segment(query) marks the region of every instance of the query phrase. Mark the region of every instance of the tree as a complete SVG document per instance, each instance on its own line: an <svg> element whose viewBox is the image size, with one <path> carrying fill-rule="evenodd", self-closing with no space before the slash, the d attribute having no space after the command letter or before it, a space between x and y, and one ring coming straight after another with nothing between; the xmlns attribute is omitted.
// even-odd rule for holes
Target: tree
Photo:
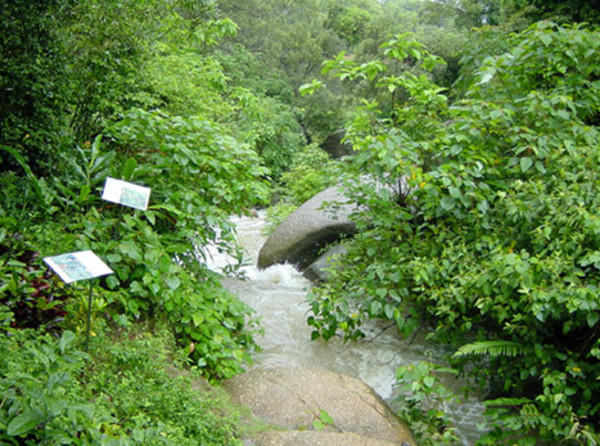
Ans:
<svg viewBox="0 0 600 446"><path fill-rule="evenodd" d="M538 12L534 14L534 17L548 19L561 23L582 22L598 24L600 20L600 2L597 0L584 0L580 1L570 0L564 1L552 0L548 1L536 0L527 1L536 8Z"/></svg>
<svg viewBox="0 0 600 446"><path fill-rule="evenodd" d="M11 147L30 160L32 169L37 170L43 162L53 160L54 145L60 144L62 138L61 131L67 118L66 113L68 93L63 45L55 18L61 11L60 6L70 3L47 0L21 1L1 0L0 5L0 145ZM18 167L13 158L0 151L1 172Z"/></svg>
<svg viewBox="0 0 600 446"><path fill-rule="evenodd" d="M455 20L457 25L468 29L485 25L498 25L500 20L500 15L501 9L506 2L500 2L492 0L445 0L435 1L429 0L425 9L425 18L431 22L447 21L450 17Z"/></svg>
<svg viewBox="0 0 600 446"><path fill-rule="evenodd" d="M371 7L378 6L376 3L362 2L337 2L330 5L327 14L327 19L325 26L335 31L338 36L347 41L350 45L355 46L364 39L364 31L367 25L371 20L372 11Z"/></svg>
<svg viewBox="0 0 600 446"><path fill-rule="evenodd" d="M236 29L230 20L217 18L212 2L140 0L125 2L113 0L87 0L79 2L14 2L2 7L3 44L3 58L11 57L2 68L2 100L9 105L2 113L1 157L15 161L12 165L2 162L0 205L0 310L3 322L14 314L14 326L40 326L61 316L70 323L79 316L77 307L64 302L79 302L79 289L61 287L48 276L40 258L60 252L93 249L118 273L102 280L97 290L110 318L127 324L133 320L164 318L180 344L211 379L221 379L239 371L253 345L250 309L222 289L214 273L209 272L198 250L208 242L235 253L230 213L241 213L267 199L266 172L251 144L232 136L236 130L222 117L235 108L246 108L230 97L225 74L217 61L209 55L207 48ZM153 188L154 207L142 214L128 214L100 200L101 189L107 176L139 182ZM178 83L189 89L184 93L176 88ZM13 84L12 75L24 85Z"/></svg>
<svg viewBox="0 0 600 446"><path fill-rule="evenodd" d="M593 209L598 208L599 186L595 167L600 156L598 65L594 62L600 51L599 33L580 26L561 27L542 21L515 37L509 52L484 61L470 81L464 99L450 106L439 88L426 78L407 72L398 76L382 75L372 78L382 90L405 89L406 99L396 104L393 115L384 115L377 101L363 104L352 125L353 145L359 152L355 159L355 171L363 179L350 181L348 194L363 207L356 217L361 233L354 241L336 280L314 291L310 323L315 329L315 336L331 337L341 328L349 338L360 336L360 320L373 317L393 320L405 336L422 323L431 324L434 338L459 346L466 335L484 347L494 344L511 347L514 358L492 349L487 362L476 364L471 373L497 390L488 407L492 429L482 442L489 445L510 437L508 431L517 429L522 441L534 443L537 436L551 442L571 438L596 441L598 380L600 309L595 291L600 283L597 252L600 248L600 234ZM425 66L427 51L414 52L414 43L394 39L385 45L389 56L415 59ZM338 74L369 78L366 66L353 71L338 61Z"/></svg>
<svg viewBox="0 0 600 446"><path fill-rule="evenodd" d="M79 140L85 139L98 132L120 113L134 106L158 105L146 103L155 95L164 98L165 92L148 82L144 68L163 55L163 65L167 65L168 59L167 52L172 58L184 49L200 49L228 30L226 24L214 22L215 12L208 2L191 3L183 0L170 0L165 2L142 0L127 2L106 0L99 2L88 1L80 2L68 11L69 26L65 28L71 53L69 64L72 76L73 88L78 92L71 109L71 129Z"/></svg>
<svg viewBox="0 0 600 446"><path fill-rule="evenodd" d="M220 5L225 14L230 15L240 28L236 42L239 47L222 45L222 50L229 54L238 54L241 45L252 58L252 70L248 70L246 63L249 59L244 55L244 62L231 66L234 72L238 71L246 75L241 85L248 87L248 81L252 82L252 90L263 92L289 106L298 123L298 130L307 142L317 140L337 128L340 123L339 115L342 107L340 99L331 95L322 97L320 102L301 97L298 92L300 86L320 73L322 61L343 49L342 43L336 33L324 26L326 15L325 2L314 0L298 2L279 2L274 0L259 2L242 2L235 0L226 0Z"/></svg>

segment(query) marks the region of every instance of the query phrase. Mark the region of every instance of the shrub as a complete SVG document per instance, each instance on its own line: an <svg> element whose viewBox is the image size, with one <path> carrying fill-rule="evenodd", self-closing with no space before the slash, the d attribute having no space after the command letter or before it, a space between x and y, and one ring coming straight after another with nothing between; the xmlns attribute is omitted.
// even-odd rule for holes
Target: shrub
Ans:
<svg viewBox="0 0 600 446"><path fill-rule="evenodd" d="M240 432L238 412L219 392L199 383L199 374L177 368L181 356L174 351L173 337L159 325L153 335L146 327L135 327L126 332L109 336L100 332L92 344L92 354L88 355L76 350L78 340L72 332L66 331L59 340L35 331L26 330L14 331L0 339L3 354L0 360L0 395L3 403L0 407L0 441L10 444L153 445L241 444L237 438Z"/></svg>
<svg viewBox="0 0 600 446"><path fill-rule="evenodd" d="M280 187L282 197L280 202L268 210L268 230L273 229L299 206L323 190L338 183L340 176L338 172L339 166L339 161L330 159L329 155L316 145L310 145L293 155L291 169L284 173L281 178L282 185Z"/></svg>
<svg viewBox="0 0 600 446"><path fill-rule="evenodd" d="M471 375L489 384L492 390L488 407L492 429L480 442L496 444L518 436L521 444L533 444L538 437L551 441L597 442L598 404L598 333L600 308L597 301L599 232L594 209L598 209L597 165L600 154L598 65L593 62L600 52L599 34L580 26L562 27L542 21L515 38L515 46L503 56L486 59L471 82L464 99L449 107L438 89L426 79L409 74L399 79L379 78L378 85L402 87L409 98L397 104L391 118L379 120L376 102L364 107L354 125L356 171L369 174L388 188L364 187L350 191L364 207L357 219L362 231L344 260L347 267L337 280L314 293L311 325L326 338L341 328L350 336L359 336L359 321L367 316L394 320L405 335L421 323L431 323L436 339L459 347L467 338L480 344L489 360L467 369ZM411 52L409 44L400 44L396 55L426 60L427 54ZM486 342L497 342L508 350L486 348ZM456 366L465 367L464 356Z"/></svg>

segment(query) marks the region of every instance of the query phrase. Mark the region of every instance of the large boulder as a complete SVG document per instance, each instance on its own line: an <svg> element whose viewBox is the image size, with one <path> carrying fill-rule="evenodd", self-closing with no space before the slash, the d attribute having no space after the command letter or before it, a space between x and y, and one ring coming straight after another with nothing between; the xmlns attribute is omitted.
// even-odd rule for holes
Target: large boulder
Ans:
<svg viewBox="0 0 600 446"><path fill-rule="evenodd" d="M226 381L223 385L235 401L250 408L253 414L274 427L255 439L255 444L262 446L278 444L303 445L385 445L392 444L406 446L416 445L409 428L394 414L380 397L367 385L359 379L342 374L317 369L280 367L272 369L256 369L236 376Z"/></svg>
<svg viewBox="0 0 600 446"><path fill-rule="evenodd" d="M346 432L341 433L324 431L281 431L271 430L260 435L253 443L258 446L359 446L397 446L402 443L376 439ZM408 446L411 444L404 441L404 445Z"/></svg>
<svg viewBox="0 0 600 446"><path fill-rule="evenodd" d="M289 263L303 269L315 260L324 247L356 232L356 225L349 217L350 213L356 209L356 205L346 204L337 205L321 209L325 202L346 202L347 200L337 187L330 187L307 201L281 223L270 235L260 250L258 260L258 268L264 268L279 263Z"/></svg>
<svg viewBox="0 0 600 446"><path fill-rule="evenodd" d="M350 142L344 140L346 133L345 129L341 129L334 132L327 136L324 142L319 145L321 149L328 153L331 158L335 159L354 154L354 151Z"/></svg>
<svg viewBox="0 0 600 446"><path fill-rule="evenodd" d="M305 277L314 282L326 282L330 280L331 274L330 268L333 266L337 258L346 254L347 250L346 246L343 244L337 244L331 246L305 269L303 273Z"/></svg>

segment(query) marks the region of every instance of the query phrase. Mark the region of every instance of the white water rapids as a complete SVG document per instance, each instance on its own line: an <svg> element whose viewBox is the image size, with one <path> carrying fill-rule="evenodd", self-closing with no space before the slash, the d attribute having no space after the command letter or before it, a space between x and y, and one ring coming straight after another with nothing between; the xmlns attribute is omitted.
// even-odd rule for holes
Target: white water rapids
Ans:
<svg viewBox="0 0 600 446"><path fill-rule="evenodd" d="M334 372L343 373L362 379L390 404L393 400L396 368L423 360L439 362L443 352L441 348L428 346L422 339L410 340L401 340L392 328L386 330L375 325L366 329L367 339L357 342L342 342L341 338L335 338L328 341L310 341L311 328L306 323L309 311L306 295L312 283L290 265L277 265L258 271L256 264L258 253L266 238L261 232L266 223L262 214L257 217L231 217L237 228L238 241L246 253L246 265L242 267L246 280L223 278L223 285L234 293L260 316L264 334L256 339L262 350L254 355L254 367L261 368L273 366L299 366L324 369ZM463 445L471 445L479 435L475 423L482 418L483 405L475 400L469 400L459 405L455 403L446 404L443 410L452 417ZM219 271L233 261L213 249L208 249L211 269Z"/></svg>

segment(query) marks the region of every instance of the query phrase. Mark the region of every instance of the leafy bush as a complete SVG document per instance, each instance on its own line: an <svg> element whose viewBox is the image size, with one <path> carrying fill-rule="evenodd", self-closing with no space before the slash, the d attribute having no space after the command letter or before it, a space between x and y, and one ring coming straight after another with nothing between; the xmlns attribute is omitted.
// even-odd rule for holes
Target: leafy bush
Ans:
<svg viewBox="0 0 600 446"><path fill-rule="evenodd" d="M336 172L337 161L332 160L327 153L315 145L310 145L293 155L291 169L283 175L281 179L284 184L286 196L290 202L296 205L301 205L313 196L327 188L336 184L338 180L338 175Z"/></svg>
<svg viewBox="0 0 600 446"><path fill-rule="evenodd" d="M173 350L173 339L163 330L156 331L155 336L140 333L138 328L109 338L102 334L93 341L91 357L76 350L77 339L72 332L64 332L60 340L32 331L14 331L0 339L3 354L0 360L0 395L3 403L0 407L0 440L5 444L36 444L127 445L141 444L156 445L165 444L198 445L242 444L236 439L239 431L237 410L219 393L199 384L198 375L167 364L180 357Z"/></svg>
<svg viewBox="0 0 600 446"><path fill-rule="evenodd" d="M498 57L486 59L472 79L464 99L449 107L439 89L424 77L407 73L399 78L373 77L381 87L402 88L406 99L398 102L390 115L381 120L377 102L363 107L353 125L356 171L370 174L382 187L350 188L364 210L356 217L363 231L349 249L345 271L339 273L339 279L314 292L310 323L326 338L341 328L350 336L360 336L360 320L368 316L394 320L405 335L421 323L432 323L435 339L458 346L467 338L477 342L497 341L512 346L509 350L487 349L488 361L471 364L468 372L490 386L489 418L492 428L481 441L484 445L519 438L520 444L534 444L537 438L553 441L597 442L599 384L594 371L598 366L600 308L597 301L599 232L594 209L598 209L597 165L600 154L598 65L594 61L600 54L599 33L579 26L561 27L542 21L516 37L511 51ZM390 55L427 60L427 54L397 40L384 47L399 49ZM339 73L368 79L368 64L361 68L342 66ZM464 368L465 356L456 365Z"/></svg>
<svg viewBox="0 0 600 446"><path fill-rule="evenodd" d="M9 336L3 335L0 340L3 354L0 360L0 393L3 403L0 409L0 439L10 444L68 444L82 440L83 444L89 444L101 438L98 428L103 423L108 422L106 418L94 419L93 405L88 403L83 395L78 395L74 388L77 384L77 375L82 372L87 356L73 349L75 338L72 332L65 332L59 342L49 336L24 330L13 332Z"/></svg>
<svg viewBox="0 0 600 446"><path fill-rule="evenodd" d="M280 201L268 209L267 216L268 224L266 228L267 232L274 230L281 222L301 205L312 197L325 189L338 183L340 177L337 172L339 162L331 159L327 153L315 145L308 145L301 151L295 153L292 158L292 162L290 170L284 173L281 178L282 185L278 188L281 192Z"/></svg>
<svg viewBox="0 0 600 446"><path fill-rule="evenodd" d="M3 439L16 444L128 444L127 436L139 444L236 442L226 422L204 427L195 420L167 425L165 413L129 423L123 437L114 423L115 408L103 410L104 404L86 404L96 396L84 393L76 380L85 368L84 358L67 356L65 340L57 346L41 329L69 329L78 334L85 325L85 293L79 285L66 286L48 272L41 257L75 250L92 249L110 265L116 274L97 279L93 291L92 334L106 341L101 332L115 322L124 327L136 320L167 323L181 351L213 382L242 371L242 363L250 361L255 323L250 309L221 287L217 276L206 268L203 246L215 243L223 250L235 250L233 228L229 218L267 200L266 172L252 146L233 137L231 128L215 122L233 108L225 97L226 78L218 63L202 54L203 49L236 28L229 19L216 20L213 1L99 1L73 2L14 2L2 9L2 55L8 61L0 76L1 127L0 142L0 223L0 323L14 327L41 327L39 332L11 332L2 345L12 350L2 365L3 382L1 403ZM152 187L152 207L144 212L126 209L101 200L101 189L107 175ZM184 116L134 108L161 105ZM132 367L129 381L151 371L151 362L144 371ZM192 68L176 76L163 74L181 66ZM196 401L187 402L184 412L197 414ZM196 86L190 97L175 85ZM158 382L175 397L182 390L162 383ZM102 369L106 376L115 377L115 370ZM181 415L173 400L168 409ZM57 432L61 422L66 428L62 435ZM155 399L168 401L165 393Z"/></svg>
<svg viewBox="0 0 600 446"><path fill-rule="evenodd" d="M128 437L137 444L161 444L202 445L242 444L236 438L240 432L238 411L230 404L225 396L205 383L195 367L191 370L183 368L185 357L177 353L173 337L158 324L153 334L147 328L138 327L114 336L109 348L103 348L99 338L93 345L94 357L81 381L90 397L94 397L102 411L109 413L115 421L105 429L120 437Z"/></svg>
<svg viewBox="0 0 600 446"><path fill-rule="evenodd" d="M237 87L231 92L230 97L234 104L232 113L227 117L226 121L238 138L252 146L259 156L264 166L268 168L268 173L271 180L279 181L283 173L290 169L295 153L301 150L306 141L293 108L274 98L252 93L251 91Z"/></svg>
<svg viewBox="0 0 600 446"><path fill-rule="evenodd" d="M221 288L214 274L207 270L200 252L204 245L218 241L222 249L232 249L233 229L228 219L230 213L240 213L266 197L266 187L259 178L263 172L253 151L222 133L217 125L197 118L172 117L164 113L133 110L113 127L110 134L113 144L128 148L132 156L114 171L113 176L137 181L153 188L152 203L149 210L129 212L99 203L88 212L81 223L81 235L75 237L78 249L92 249L104 258L116 273L105 280L105 287L112 290L125 290L126 294L116 294L113 301L124 314L135 318L164 312L182 347L196 346L190 352L197 365L203 366L207 376L213 379L226 378L239 371L242 363L249 360L247 351L254 346L251 334L254 329L249 308ZM98 199L90 197L91 203Z"/></svg>
<svg viewBox="0 0 600 446"><path fill-rule="evenodd" d="M64 306L68 294L62 290L52 287L50 271L39 264L39 253L22 247L15 236L7 242L2 239L7 236L4 230L4 234L0 231L0 275L2 283L0 287L0 303L12 312L13 316L12 326L18 328L37 328L41 326L51 329L61 322L66 314Z"/></svg>
<svg viewBox="0 0 600 446"><path fill-rule="evenodd" d="M30 163L33 170L37 171L40 166L51 166L56 154L54 148L63 141L66 135L62 131L68 124L68 115L65 110L68 99L67 67L65 61L64 42L60 37L60 25L53 19L60 9L58 1L36 0L16 0L11 2L3 1L0 13L0 58L2 65L0 72L0 144L5 145L19 150L20 154ZM13 157L6 157L0 151L0 173L17 166Z"/></svg>
<svg viewBox="0 0 600 446"><path fill-rule="evenodd" d="M222 288L215 274L207 270L201 252L205 244L217 242L221 249L233 249L233 228L229 220L230 213L240 213L265 199L267 190L256 154L247 146L226 135L219 125L197 118L181 118L155 112L133 110L111 129L110 136L76 148L66 162L71 166L70 174L57 178L47 189L47 199L56 204L53 216L44 213L43 203L27 202L28 206L38 210L37 221L28 223L26 233L18 234L14 225L2 231L2 273L7 280L0 290L1 299L15 314L15 323L24 326L37 326L59 317L73 330L83 329L85 311L80 304L81 291L76 287L62 287L59 282L43 276L47 270L40 258L28 260L22 256L36 246L44 256L72 250L93 249L116 273L100 280L100 290L95 298L97 316L108 315L121 322L164 314L181 344L210 379L223 379L241 370L242 363L249 361L249 351L255 346L251 336L255 328L250 309ZM143 183L153 189L151 208L144 212L118 207L100 200L101 187L107 175ZM117 152L127 160L122 163L114 163ZM32 189L38 181L33 176L28 185Z"/></svg>
<svg viewBox="0 0 600 446"><path fill-rule="evenodd" d="M453 392L441 382L440 375L445 374L453 375L459 373L454 369L440 366L429 362L422 361L416 364L399 367L396 371L397 383L401 392L395 400L399 416L409 424L413 432L419 439L419 445L429 445L456 444L459 440L455 434L455 430L447 414L443 412L442 403L446 402L460 404L459 400Z"/></svg>

